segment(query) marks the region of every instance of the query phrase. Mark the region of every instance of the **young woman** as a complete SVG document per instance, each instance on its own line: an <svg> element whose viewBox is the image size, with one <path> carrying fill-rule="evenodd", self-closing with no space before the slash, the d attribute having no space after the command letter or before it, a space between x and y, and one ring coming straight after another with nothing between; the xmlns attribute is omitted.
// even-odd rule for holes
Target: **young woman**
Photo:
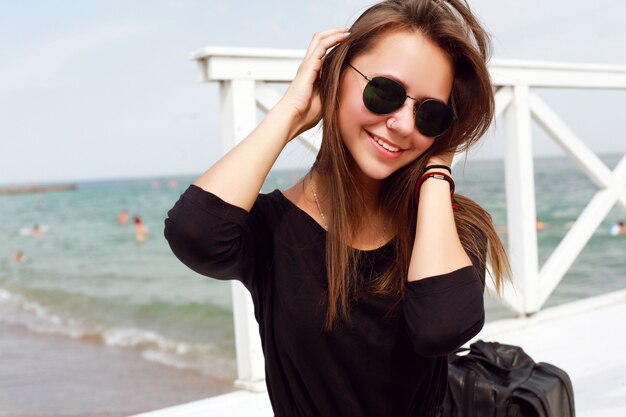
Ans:
<svg viewBox="0 0 626 417"><path fill-rule="evenodd" d="M193 270L213 278L240 280L252 293L266 361L266 382L276 416L438 416L447 384L447 355L479 332L484 322L483 293L486 258L488 252L497 286L508 269L505 256L488 214L469 199L456 195L450 169L453 153L475 144L490 125L494 108L492 88L486 66L488 37L463 1L398 0L381 2L366 11L351 27L328 30L315 34L295 78L280 101L252 133L192 184L172 209L166 222L165 234L176 256ZM323 120L323 143L311 171L290 189L258 195L265 178L287 142Z"/></svg>

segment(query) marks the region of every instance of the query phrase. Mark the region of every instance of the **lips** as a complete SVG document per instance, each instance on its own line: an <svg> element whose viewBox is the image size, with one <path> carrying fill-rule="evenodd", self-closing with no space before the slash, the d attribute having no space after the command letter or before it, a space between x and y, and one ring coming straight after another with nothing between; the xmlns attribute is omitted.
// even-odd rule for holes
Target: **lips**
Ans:
<svg viewBox="0 0 626 417"><path fill-rule="evenodd" d="M384 156L388 158L397 158L402 154L404 150L397 146L389 142L384 139L372 134L372 133L366 131L373 145L378 152Z"/></svg>
<svg viewBox="0 0 626 417"><path fill-rule="evenodd" d="M395 147L391 145L379 138L374 137L374 141L375 139L379 145L380 145L387 150L391 152L398 152L400 149L401 148Z"/></svg>

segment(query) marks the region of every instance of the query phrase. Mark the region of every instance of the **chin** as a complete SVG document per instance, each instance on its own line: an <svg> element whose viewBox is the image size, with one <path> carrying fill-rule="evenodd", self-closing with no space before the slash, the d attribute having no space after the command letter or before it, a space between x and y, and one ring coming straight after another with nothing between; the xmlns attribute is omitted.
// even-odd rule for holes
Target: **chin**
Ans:
<svg viewBox="0 0 626 417"><path fill-rule="evenodd" d="M384 180L393 174L396 170L384 169L386 170L378 169L369 169L363 173L367 176L367 177L372 179L381 181Z"/></svg>
<svg viewBox="0 0 626 417"><path fill-rule="evenodd" d="M382 164L378 161L369 161L366 163L361 164L357 164L359 169L365 177L369 178L369 179L381 181L386 179L399 170L405 167L414 161L415 159L411 160L404 163L400 163L396 165L390 166L391 165Z"/></svg>

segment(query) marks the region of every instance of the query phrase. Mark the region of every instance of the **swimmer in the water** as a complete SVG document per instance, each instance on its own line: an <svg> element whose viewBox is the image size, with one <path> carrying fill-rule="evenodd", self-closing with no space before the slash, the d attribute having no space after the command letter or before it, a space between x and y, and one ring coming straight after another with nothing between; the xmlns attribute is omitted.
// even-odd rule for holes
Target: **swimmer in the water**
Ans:
<svg viewBox="0 0 626 417"><path fill-rule="evenodd" d="M125 209L124 209L118 214L117 219L118 224L124 225L128 223L129 219L129 215L127 210Z"/></svg>
<svg viewBox="0 0 626 417"><path fill-rule="evenodd" d="M624 235L626 235L626 226L623 220L621 220L614 224L613 224L609 230L609 234L613 236Z"/></svg>
<svg viewBox="0 0 626 417"><path fill-rule="evenodd" d="M21 263L26 261L27 259L23 252L21 250L18 250L14 251L11 257L12 261L16 263Z"/></svg>
<svg viewBox="0 0 626 417"><path fill-rule="evenodd" d="M44 230L39 224L35 224L33 227L32 231L32 235L38 237L43 235L44 234Z"/></svg>
<svg viewBox="0 0 626 417"><path fill-rule="evenodd" d="M149 233L148 229L143 222L141 218L142 217L137 216L134 218L135 230L135 238L138 243L142 243L146 241Z"/></svg>

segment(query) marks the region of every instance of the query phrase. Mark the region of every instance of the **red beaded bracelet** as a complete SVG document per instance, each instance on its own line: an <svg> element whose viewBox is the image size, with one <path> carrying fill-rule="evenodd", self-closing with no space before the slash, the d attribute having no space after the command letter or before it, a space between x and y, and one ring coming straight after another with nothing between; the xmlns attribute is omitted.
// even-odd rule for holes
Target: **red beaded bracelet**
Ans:
<svg viewBox="0 0 626 417"><path fill-rule="evenodd" d="M415 189L415 200L416 204L419 204L419 197L420 189L424 181L430 178L434 178L447 181L450 186L450 193L453 197L455 189L455 184L451 176L445 173L441 172L430 172L421 176L419 179ZM453 206L454 209L454 203Z"/></svg>

